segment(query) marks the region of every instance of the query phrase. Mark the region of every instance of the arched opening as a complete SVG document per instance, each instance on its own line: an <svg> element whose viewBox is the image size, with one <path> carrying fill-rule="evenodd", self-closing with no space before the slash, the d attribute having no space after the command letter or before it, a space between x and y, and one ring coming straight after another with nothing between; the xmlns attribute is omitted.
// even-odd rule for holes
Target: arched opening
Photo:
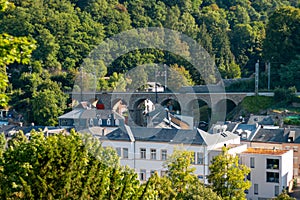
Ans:
<svg viewBox="0 0 300 200"><path fill-rule="evenodd" d="M194 99L188 103L189 112L193 118L194 126L195 127L199 128L206 131L207 130L208 130L211 117L211 109L206 102L200 99Z"/></svg>
<svg viewBox="0 0 300 200"><path fill-rule="evenodd" d="M163 101L162 100L161 105L164 107L168 109L171 114L175 114L180 115L181 113L181 108L180 104L177 100L173 99L167 99Z"/></svg>
<svg viewBox="0 0 300 200"><path fill-rule="evenodd" d="M216 105L215 111L218 113L226 113L226 120L231 120L233 116L233 113L231 113L237 105L236 106L235 102L229 99L223 99L219 101Z"/></svg>
<svg viewBox="0 0 300 200"><path fill-rule="evenodd" d="M147 114L155 110L155 106L153 102L149 99L145 98L141 99L140 99L135 102L134 105L133 109L131 113L131 117L134 122L135 125L146 127L147 125Z"/></svg>

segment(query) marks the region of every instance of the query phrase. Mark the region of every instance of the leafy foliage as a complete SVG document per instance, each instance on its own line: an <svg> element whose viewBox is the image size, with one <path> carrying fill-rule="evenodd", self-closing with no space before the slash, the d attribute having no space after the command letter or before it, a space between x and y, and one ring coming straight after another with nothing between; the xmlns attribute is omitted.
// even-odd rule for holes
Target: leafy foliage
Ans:
<svg viewBox="0 0 300 200"><path fill-rule="evenodd" d="M283 7L276 10L270 17L268 24L266 28L266 38L264 42L264 54L266 58L271 62L272 68L272 76L273 80L286 80L285 76L290 77L287 73L290 73L290 70L286 72L283 70L287 68L280 66L283 65L288 65L293 60L300 54L300 46L299 42L300 40L299 36L300 22L300 9L292 7ZM291 86L290 81L286 83L277 81L273 81L278 85L278 83L284 84L281 86ZM294 62L291 66L295 66ZM281 68L283 69L280 74Z"/></svg>
<svg viewBox="0 0 300 200"><path fill-rule="evenodd" d="M0 80L0 106L7 106L8 98L4 93L7 87L13 93L10 105L14 106L15 102L21 102L15 109L28 117L27 122L33 121L33 113L25 111L24 106L34 94L23 88L29 87L27 80L23 79L25 73L49 73L51 81L59 82L59 90L71 90L82 66L86 67L97 76L97 89L113 90L117 87L124 89L124 82L132 88L142 86L127 81L124 75L134 67L146 64L161 63L171 66L180 66L182 71L187 70L191 76L187 78L189 84L205 84L204 77L215 83L212 72L203 71L197 72L190 63L174 53L163 51L159 49L138 49L117 58L114 62L107 66L95 56L93 60L85 59L102 41L121 32L135 28L150 27L163 27L176 30L189 36L203 46L214 59L222 77L229 79L250 76L254 71L254 65L257 60L271 62L273 83L278 82L274 87L280 84L285 87L297 85L297 75L290 72L297 71L297 55L299 55L299 9L296 1L281 1L277 0L257 1L241 0L237 1L205 0L148 1L136 0L89 0L84 2L76 0L49 1L37 0L13 0L10 4L5 0L0 0L0 7L1 12L0 19L0 63L1 67ZM188 48L179 36L174 46L181 46L177 50L187 56L199 57L203 55ZM102 50L107 51L127 47L117 44L110 44ZM163 44L159 37L155 41L159 44ZM105 76L110 77L110 81L106 82ZM145 77L139 81L144 84ZM6 77L6 73L10 74L10 78ZM121 86L116 86L119 81Z"/></svg>
<svg viewBox="0 0 300 200"><path fill-rule="evenodd" d="M288 195L286 190L282 190L284 191L278 195L275 199L278 200L296 200L296 198L291 197Z"/></svg>
<svg viewBox="0 0 300 200"><path fill-rule="evenodd" d="M136 191L139 187L139 182L135 173L130 169L120 167L118 163L118 157L115 151L109 148L104 149L98 140L73 132L67 136L60 134L44 138L44 133L32 132L30 141L21 133L17 134L13 139L9 141L8 147L3 154L3 161L1 161L1 171L0 175L1 183L1 188L0 195L2 199L41 199L45 198L50 199L106 199L129 198L136 197Z"/></svg>
<svg viewBox="0 0 300 200"><path fill-rule="evenodd" d="M212 199L217 200L222 199L208 187L207 189L194 173L195 169L191 167L191 162L193 155L193 153L189 151L179 149L175 149L172 155L168 159L165 164L168 170L168 174L163 177L158 177L157 173L150 178L148 182L152 183L155 191L156 190L158 194L158 199L202 199Z"/></svg>
<svg viewBox="0 0 300 200"><path fill-rule="evenodd" d="M222 153L217 156L213 158L211 165L209 167L210 173L208 176L208 180L212 185L214 191L224 199L246 199L244 191L251 187L251 182L244 178L250 173L250 169L247 166L239 164L238 160L239 160L238 156L235 156L228 153L228 149L223 146Z"/></svg>
<svg viewBox="0 0 300 200"><path fill-rule="evenodd" d="M18 132L12 139L8 141L6 149L4 135L1 135L0 156L0 195L2 199L204 199L212 199L217 200L221 199L210 189L205 187L197 178L193 173L194 170L190 167L191 152L176 150L167 163L169 174L163 177L159 177L156 172L146 183L141 184L137 178L137 174L131 169L119 166L119 158L116 151L111 148L103 148L99 140L88 135L83 135L72 130L70 135L61 134L45 137L42 132L31 132L31 139L29 140L24 136L22 132Z"/></svg>

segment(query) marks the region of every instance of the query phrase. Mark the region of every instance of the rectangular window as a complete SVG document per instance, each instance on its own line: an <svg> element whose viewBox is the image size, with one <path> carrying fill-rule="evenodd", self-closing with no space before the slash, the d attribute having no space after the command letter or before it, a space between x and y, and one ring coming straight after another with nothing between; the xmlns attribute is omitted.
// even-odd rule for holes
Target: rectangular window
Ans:
<svg viewBox="0 0 300 200"><path fill-rule="evenodd" d="M195 164L195 151L194 153L193 151L192 156L190 160L190 163L193 164Z"/></svg>
<svg viewBox="0 0 300 200"><path fill-rule="evenodd" d="M279 169L279 159L267 159L267 169Z"/></svg>
<svg viewBox="0 0 300 200"><path fill-rule="evenodd" d="M150 150L151 152L151 158L152 160L156 160L156 149L152 149Z"/></svg>
<svg viewBox="0 0 300 200"><path fill-rule="evenodd" d="M146 149L145 148L141 148L140 151L140 158L142 159L146 159Z"/></svg>
<svg viewBox="0 0 300 200"><path fill-rule="evenodd" d="M272 182L279 183L279 173L273 172L267 172L266 175L266 182Z"/></svg>
<svg viewBox="0 0 300 200"><path fill-rule="evenodd" d="M257 196L258 192L258 184L254 184L254 194L256 194Z"/></svg>
<svg viewBox="0 0 300 200"><path fill-rule="evenodd" d="M250 157L250 166L251 168L255 168L255 158L254 157Z"/></svg>
<svg viewBox="0 0 300 200"><path fill-rule="evenodd" d="M279 195L279 187L280 186L276 185L274 191L274 195L277 196Z"/></svg>
<svg viewBox="0 0 300 200"><path fill-rule="evenodd" d="M145 181L146 179L146 170L145 169L141 169L140 172L140 179L141 181Z"/></svg>
<svg viewBox="0 0 300 200"><path fill-rule="evenodd" d="M197 152L197 164L202 165L203 163L203 153Z"/></svg>
<svg viewBox="0 0 300 200"><path fill-rule="evenodd" d="M246 179L247 177L247 180L251 181L251 172L247 175Z"/></svg>
<svg viewBox="0 0 300 200"><path fill-rule="evenodd" d="M119 157L121 157L121 148L117 147L116 150Z"/></svg>
<svg viewBox="0 0 300 200"><path fill-rule="evenodd" d="M293 146L293 148L294 152L298 152L298 146Z"/></svg>
<svg viewBox="0 0 300 200"><path fill-rule="evenodd" d="M155 174L154 173L157 171L155 170L151 170L150 173L151 176Z"/></svg>
<svg viewBox="0 0 300 200"><path fill-rule="evenodd" d="M128 158L128 148L123 148L123 158Z"/></svg>
<svg viewBox="0 0 300 200"><path fill-rule="evenodd" d="M161 150L161 160L167 160L167 150Z"/></svg>

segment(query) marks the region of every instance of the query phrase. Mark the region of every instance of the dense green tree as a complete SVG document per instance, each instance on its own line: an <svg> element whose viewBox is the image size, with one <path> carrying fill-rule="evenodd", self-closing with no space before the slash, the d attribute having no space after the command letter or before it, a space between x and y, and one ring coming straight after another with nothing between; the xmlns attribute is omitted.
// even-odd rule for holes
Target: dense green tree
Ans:
<svg viewBox="0 0 300 200"><path fill-rule="evenodd" d="M250 19L249 14L247 8L243 7L239 5L234 6L230 7L227 16L228 14L228 20L231 26L231 27L235 24L245 24L250 23Z"/></svg>
<svg viewBox="0 0 300 200"><path fill-rule="evenodd" d="M145 70L145 67L143 66L137 66L137 67L131 70L127 73L126 74L126 78L128 79L128 83L127 88L131 90L131 91L135 91L139 90L143 91L144 90L148 80L148 76Z"/></svg>
<svg viewBox="0 0 300 200"><path fill-rule="evenodd" d="M195 174L192 173L196 170L191 165L191 160L193 160L193 153L189 151L178 149L176 149L173 153L168 159L165 164L168 170L168 174L166 176L160 177L156 174L151 177L148 182L152 183L154 191L157 191L159 199L202 199L200 200L208 199L212 199L217 200L222 199L209 188L206 188L203 183L199 180Z"/></svg>
<svg viewBox="0 0 300 200"><path fill-rule="evenodd" d="M1 33L3 34L0 34L0 107L6 107L8 104L9 97L4 93L6 92L6 88L8 85L7 66L8 65L17 62L25 64L29 64L31 52L35 49L34 41L31 39L27 37L16 37L9 35L5 33ZM1 0L0 3L0 12L3 12L10 5L12 5L6 0Z"/></svg>
<svg viewBox="0 0 300 200"><path fill-rule="evenodd" d="M144 3L144 1L140 0L129 0L126 2L126 6L130 14L132 22L132 26L136 28L148 27L151 22L152 21L150 17L146 15L146 11L143 5Z"/></svg>
<svg viewBox="0 0 300 200"><path fill-rule="evenodd" d="M99 22L104 25L104 28L106 37L108 37L129 29L131 28L131 20L128 12L126 7L122 4L121 4L116 0L112 1L112 0L109 1L105 0L99 0L95 1L90 1L84 9L86 12L90 13L92 17L95 21Z"/></svg>
<svg viewBox="0 0 300 200"><path fill-rule="evenodd" d="M281 65L280 72L280 83L282 87L287 87L296 86L297 89L300 90L300 55L296 55L298 56L288 64L286 65Z"/></svg>
<svg viewBox="0 0 300 200"><path fill-rule="evenodd" d="M1 171L0 176L1 181L0 188L0 195L2 199L81 199L123 199L138 198L136 192L139 187L139 182L135 173L131 169L120 167L116 151L110 148L103 148L98 139L92 138L72 131L70 135L59 134L54 136L44 137L43 133L32 132L30 142L22 133L18 133L8 144L9 148L6 149L3 154L3 160L0 164Z"/></svg>
<svg viewBox="0 0 300 200"><path fill-rule="evenodd" d="M256 60L271 62L273 79L280 80L276 85L286 83L288 87L292 84L283 77L291 77L287 65L293 67L299 53L299 7L299 1L265 0L258 1L242 0L225 1L221 0L161 0L157 1L149 0L88 0L84 1L74 0L51 1L47 0L11 0L14 4L8 4L6 0L0 0L0 48L0 57L3 57L3 52L17 53L22 48L22 59L17 58L3 64L3 59L0 59L0 106L7 106L8 99L4 92L13 92L11 104L20 112L24 112L26 108L31 109L30 101L34 90L29 87L34 83L33 89L43 82L36 77L37 81L29 80L30 73L38 75L49 72L52 81L61 83L60 89L71 91L80 67L87 65L96 71L89 71L89 80L85 87L90 90L95 88L95 82L99 82L98 87L108 90L115 88L115 81L108 82L101 77L107 76L116 79L114 72L121 76L137 66L149 63L163 63L169 65L184 66L196 84L208 83L217 83L215 70L206 68L196 69L189 62L192 57L202 58L203 54L186 45L181 36L175 34L171 43L159 37L152 41L160 45L171 47L175 52L167 52L157 49L136 49L123 55L116 55L116 60L110 60L119 50L134 46L137 42L130 39L113 43L109 43L100 50L112 53L101 60L95 55L84 60L103 40L124 31L135 28L148 27L166 27L188 35L200 43L214 59L219 70L224 78L237 78L241 76L249 76L253 73ZM7 46L7 40L14 41L15 46ZM32 121L32 116L26 112L22 114ZM33 40L36 40L36 50L31 45ZM137 41L144 41L149 35L145 34L144 38L141 38ZM25 45L30 46L30 51L25 52ZM208 66L199 59L200 66ZM77 83L75 87L79 91L80 87ZM9 80L5 73L10 73ZM149 69L146 73L154 73ZM290 5L295 7L281 7ZM32 58L28 57L31 51ZM184 54L185 58L178 56ZM152 75L147 74L150 79ZM96 75L96 79L91 78Z"/></svg>
<svg viewBox="0 0 300 200"><path fill-rule="evenodd" d="M300 28L300 9L292 7L283 7L278 9L270 16L268 24L266 28L266 37L263 48L264 56L267 61L271 62L272 68L271 72L272 74L272 80L280 80L280 65L287 65L291 60L295 59L300 52L300 34L299 36ZM273 87L276 86L280 83L276 81L271 81L275 83L277 82L277 85L274 84Z"/></svg>
<svg viewBox="0 0 300 200"><path fill-rule="evenodd" d="M58 117L64 113L64 109L66 109L66 98L65 94L60 91L59 87L54 89L57 89L55 90L45 89L37 92L33 94L32 103L32 109L33 119L36 124L48 125L49 126L54 126L58 124Z"/></svg>
<svg viewBox="0 0 300 200"><path fill-rule="evenodd" d="M222 153L217 156L213 158L211 165L209 167L210 173L208 176L208 180L211 184L214 191L224 199L232 200L233 199L246 199L244 191L251 187L251 182L244 178L250 173L250 169L247 166L239 164L239 160L238 156L235 156L228 153L228 149L225 147L222 148Z"/></svg>
<svg viewBox="0 0 300 200"><path fill-rule="evenodd" d="M171 65L167 75L168 75L168 88L172 90L172 91L176 91L182 87L185 86L190 86L194 85L194 83L189 72L182 66L178 66L176 63L175 65Z"/></svg>

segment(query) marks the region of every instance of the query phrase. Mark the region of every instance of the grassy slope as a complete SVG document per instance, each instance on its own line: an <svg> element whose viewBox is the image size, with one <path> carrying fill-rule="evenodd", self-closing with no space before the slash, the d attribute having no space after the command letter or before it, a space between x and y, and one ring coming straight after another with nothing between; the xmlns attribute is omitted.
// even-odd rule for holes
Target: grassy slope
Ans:
<svg viewBox="0 0 300 200"><path fill-rule="evenodd" d="M227 115L227 119L229 120L238 119L239 117L240 116L247 117L251 114L265 114L269 108L270 108L275 104L273 98L274 97L258 96L250 96L252 97L247 97L235 108Z"/></svg>

